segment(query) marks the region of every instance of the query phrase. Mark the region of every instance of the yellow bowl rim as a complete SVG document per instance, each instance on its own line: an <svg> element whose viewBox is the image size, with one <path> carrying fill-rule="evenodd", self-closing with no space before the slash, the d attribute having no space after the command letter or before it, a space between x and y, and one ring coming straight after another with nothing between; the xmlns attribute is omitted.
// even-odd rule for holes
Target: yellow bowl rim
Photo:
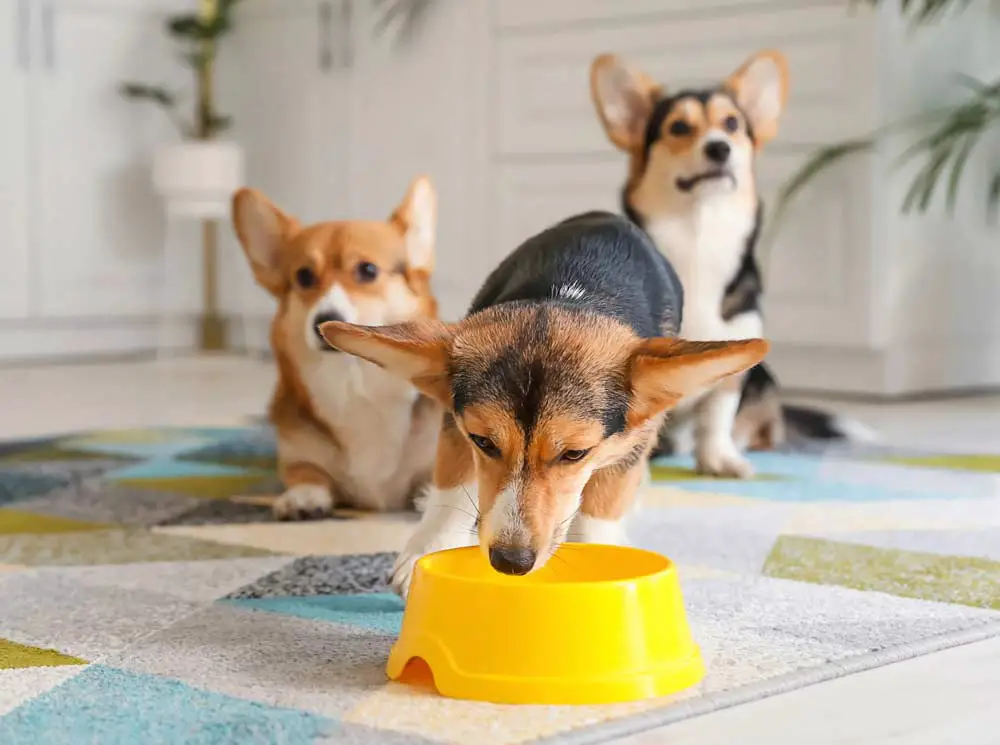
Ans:
<svg viewBox="0 0 1000 745"><path fill-rule="evenodd" d="M507 577L495 572L495 577L475 578L438 569L430 569L428 565L432 563L434 557L462 552L480 551L479 546L469 546L443 550L426 555L417 561L421 574L426 578L442 579L459 584L482 586L491 586L504 590L524 591L536 588L552 589L577 588L585 590L629 586L639 582L648 582L676 571L676 566L672 560L662 554L645 549L607 544L592 544L576 542L565 542L566 546L594 548L634 554L642 554L662 564L658 569L629 577L610 579L556 581L541 583L517 584L518 577Z"/></svg>

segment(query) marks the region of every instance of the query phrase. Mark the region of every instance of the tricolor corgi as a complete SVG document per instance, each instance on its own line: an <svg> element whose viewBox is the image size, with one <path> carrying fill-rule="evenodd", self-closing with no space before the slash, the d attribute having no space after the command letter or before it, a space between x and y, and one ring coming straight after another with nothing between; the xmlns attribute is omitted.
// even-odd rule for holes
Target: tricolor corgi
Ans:
<svg viewBox="0 0 1000 745"><path fill-rule="evenodd" d="M647 459L666 413L675 403L760 362L769 346L764 340L683 341L674 337L682 323L683 289L674 270L643 231L621 216L594 211L568 219L531 238L507 257L487 279L463 320L452 325L430 320L382 328L330 321L319 328L330 345L374 363L413 385L445 407L433 480L421 522L396 561L392 586L405 597L416 559L433 551L478 543L496 572L523 575L544 565L563 540L620 544L624 539L622 522L648 469Z"/></svg>
<svg viewBox="0 0 1000 745"><path fill-rule="evenodd" d="M763 335L760 302L763 284L754 253L763 214L755 179L756 155L776 135L788 92L788 67L784 56L773 50L753 55L725 81L714 87L668 93L648 76L612 54L597 57L591 65L591 95L609 140L629 156L629 174L622 194L623 212L650 235L657 248L675 266L686 294L680 337L690 340L744 339ZM703 396L683 402L672 417L658 450L675 452L693 448L698 470L709 475L747 478L753 473L742 449L769 449L795 438L841 439L857 434L869 437L863 427L814 410L781 405L774 377L763 365L754 367L746 376L729 378Z"/></svg>
<svg viewBox="0 0 1000 745"><path fill-rule="evenodd" d="M436 303L430 288L436 224L436 194L427 178L415 179L402 203L386 222L326 222L303 227L257 191L242 189L233 196L233 224L257 282L279 301L270 336L279 376L268 414L277 434L279 473L286 489L274 504L274 514L283 520L328 516L336 505L379 511L407 508L431 479L441 414L440 405L407 382L367 362L339 352L325 342L318 329L328 321L345 321L373 326L436 318Z"/></svg>

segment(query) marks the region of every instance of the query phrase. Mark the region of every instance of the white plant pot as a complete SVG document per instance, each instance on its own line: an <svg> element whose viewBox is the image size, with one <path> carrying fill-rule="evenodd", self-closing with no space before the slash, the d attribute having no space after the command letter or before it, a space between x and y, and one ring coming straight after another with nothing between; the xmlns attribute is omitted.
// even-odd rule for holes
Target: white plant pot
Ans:
<svg viewBox="0 0 1000 745"><path fill-rule="evenodd" d="M165 201L167 210L171 215L203 219L228 217L231 198L235 190L244 184L244 155L242 149L235 143L223 141L187 141L164 147L154 155L153 180L155 190Z"/></svg>

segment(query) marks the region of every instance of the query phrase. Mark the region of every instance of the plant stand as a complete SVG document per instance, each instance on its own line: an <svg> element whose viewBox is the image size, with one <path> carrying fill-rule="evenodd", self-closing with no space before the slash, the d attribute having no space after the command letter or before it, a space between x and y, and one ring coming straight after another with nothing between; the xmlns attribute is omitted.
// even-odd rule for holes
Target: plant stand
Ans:
<svg viewBox="0 0 1000 745"><path fill-rule="evenodd" d="M164 201L169 238L171 224L179 220L199 220L202 225L202 301L197 348L202 351L219 351L227 349L226 323L219 309L218 286L218 221L229 218L232 193L243 183L244 159L242 150L235 143L210 141L190 141L164 148L156 154L153 171L154 187ZM169 239L164 244L164 285L161 312L159 352L163 350L162 326L169 317L168 265L172 249ZM245 325L241 310L241 324ZM245 336L245 327L240 332Z"/></svg>

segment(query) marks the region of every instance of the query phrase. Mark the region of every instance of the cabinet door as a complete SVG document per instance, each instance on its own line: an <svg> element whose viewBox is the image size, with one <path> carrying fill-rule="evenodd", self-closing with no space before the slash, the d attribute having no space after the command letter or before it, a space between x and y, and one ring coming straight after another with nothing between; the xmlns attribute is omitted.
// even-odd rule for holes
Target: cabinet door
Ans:
<svg viewBox="0 0 1000 745"><path fill-rule="evenodd" d="M252 0L238 9L234 31L220 60L220 97L222 109L234 117L232 135L247 152L246 184L261 191L281 207L305 223L348 216L346 83L347 67L342 34L338 26L343 16L340 3L334 0ZM246 294L250 276L229 228L222 230L226 265L223 303L234 310L265 310L271 307L262 291Z"/></svg>
<svg viewBox="0 0 1000 745"><path fill-rule="evenodd" d="M28 177L27 134L27 81L31 62L29 0L9 0L0 10L0 46L6 53L0 59L0 90L4 103L0 142L0 223L3 227L4 237L0 250L0 319L13 319L27 317L29 310L29 260L27 202Z"/></svg>
<svg viewBox="0 0 1000 745"><path fill-rule="evenodd" d="M32 75L32 197L33 253L38 265L38 311L46 317L124 317L148 315L156 311L163 242L162 209L149 181L151 154L157 145L177 137L165 115L151 106L123 100L118 91L122 80L131 79L170 84L186 82L189 77L173 44L162 31L168 3L142 0L32 0L38 10L37 59Z"/></svg>
<svg viewBox="0 0 1000 745"><path fill-rule="evenodd" d="M246 176L248 184L264 192L277 203L306 222L348 215L345 165L346 139L345 65L339 31L340 3L333 0L290 2L252 2L236 17L237 30L231 38L223 60L223 79L237 77L241 84L232 86L233 98L224 104L234 117L233 136L242 144L248 155Z"/></svg>
<svg viewBox="0 0 1000 745"><path fill-rule="evenodd" d="M348 164L352 216L363 219L385 219L402 197L410 181L420 173L431 177L438 193L437 257L433 284L443 316L450 318L460 316L494 263L488 249L483 220L487 179L486 156L488 131L487 104L489 7L485 0L445 0L433 3L411 27L392 26L380 32L375 4L353 1L352 44L350 50L350 142Z"/></svg>

